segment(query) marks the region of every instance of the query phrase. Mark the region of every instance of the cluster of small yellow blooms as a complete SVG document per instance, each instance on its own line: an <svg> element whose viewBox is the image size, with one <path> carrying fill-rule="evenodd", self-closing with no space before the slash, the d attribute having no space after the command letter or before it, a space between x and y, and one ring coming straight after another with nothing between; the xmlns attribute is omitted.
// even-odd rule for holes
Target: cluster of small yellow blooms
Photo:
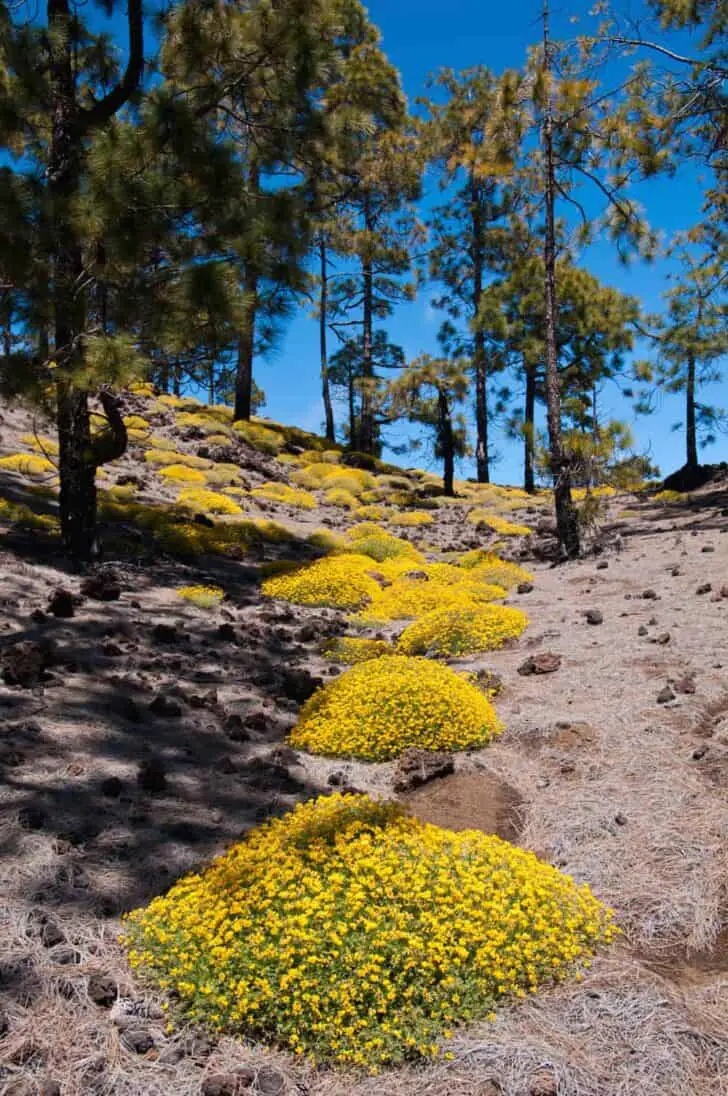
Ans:
<svg viewBox="0 0 728 1096"><path fill-rule="evenodd" d="M215 607L221 603L224 597L224 592L220 587L204 585L194 585L177 588L177 594L197 607L207 609Z"/></svg>
<svg viewBox="0 0 728 1096"><path fill-rule="evenodd" d="M519 637L528 625L527 613L515 608L485 604L453 608L439 608L420 617L407 627L399 638L397 648L407 655L456 656L498 649L509 639Z"/></svg>
<svg viewBox="0 0 728 1096"><path fill-rule="evenodd" d="M159 475L173 482L179 482L196 483L201 484L206 482L206 474L199 470L183 464L168 464L160 469Z"/></svg>
<svg viewBox="0 0 728 1096"><path fill-rule="evenodd" d="M121 502L131 501L136 496L138 489L134 483L127 484L116 484L109 487L107 493L109 498Z"/></svg>
<svg viewBox="0 0 728 1096"><path fill-rule="evenodd" d="M338 450L324 450L324 451L313 449L303 451L296 457L297 461L303 464L314 464L321 463L340 464L342 453Z"/></svg>
<svg viewBox="0 0 728 1096"><path fill-rule="evenodd" d="M313 606L326 606L344 609L356 609L372 598L380 588L375 579L370 576L374 566L370 557L352 554L344 554L326 557L299 568L293 573L269 578L262 585L262 593L267 596L284 599L299 604Z"/></svg>
<svg viewBox="0 0 728 1096"><path fill-rule="evenodd" d="M607 485L600 485L589 489L583 488L572 488L572 497L577 501L582 501L590 495L596 498L608 498L616 495L616 490L613 486Z"/></svg>
<svg viewBox="0 0 728 1096"><path fill-rule="evenodd" d="M485 582L491 582L508 589L521 582L533 582L533 575L518 564L503 560L494 554L482 549L476 549L462 555L458 561L459 566L470 570Z"/></svg>
<svg viewBox="0 0 728 1096"><path fill-rule="evenodd" d="M410 567L422 560L421 553L409 542L401 538L396 537L383 531L361 536L352 534L352 544L347 550L363 555L367 555L373 560L380 562L391 559L406 558Z"/></svg>
<svg viewBox="0 0 728 1096"><path fill-rule="evenodd" d="M33 450L46 456L57 456L59 452L59 446L57 441L50 437L43 435L38 435L31 433L22 434L20 439L22 443Z"/></svg>
<svg viewBox="0 0 728 1096"><path fill-rule="evenodd" d="M13 502L0 497L0 521L21 525L42 532L52 534L57 533L60 527L58 519L52 516L43 514L37 514L27 505Z"/></svg>
<svg viewBox="0 0 728 1096"><path fill-rule="evenodd" d="M346 530L347 535L353 540L361 539L365 537L381 535L386 536L392 536L382 526L371 520L365 520L357 523Z"/></svg>
<svg viewBox="0 0 728 1096"><path fill-rule="evenodd" d="M345 490L358 497L364 490L373 488L376 484L375 478L368 472L364 470L344 467L319 460L293 472L290 477L294 482L308 489L327 488L337 488Z"/></svg>
<svg viewBox="0 0 728 1096"><path fill-rule="evenodd" d="M196 412L181 412L176 417L176 426L180 429L194 428L195 430L199 430L208 435L214 434L220 432L222 428L219 420L215 417L204 413Z"/></svg>
<svg viewBox="0 0 728 1096"><path fill-rule="evenodd" d="M273 1040L312 1060L377 1071L384 1065L441 1054L454 1024L486 1017L503 997L523 997L586 966L595 948L616 936L611 914L589 890L529 852L477 831L451 832L409 817L397 805L376 802L363 795L336 795L301 804L291 813L257 828L200 874L183 878L166 894L125 918L125 939L131 965L147 972L161 988L177 995L188 1017L220 1031Z"/></svg>
<svg viewBox="0 0 728 1096"><path fill-rule="evenodd" d="M307 542L313 546L321 549L325 551L334 551L346 547L347 542L345 538L340 534L328 529L317 529L307 537Z"/></svg>
<svg viewBox="0 0 728 1096"><path fill-rule="evenodd" d="M674 490L666 489L658 492L652 497L653 501L669 504L681 504L687 502L690 498L689 494Z"/></svg>
<svg viewBox="0 0 728 1096"><path fill-rule="evenodd" d="M505 597L505 591L502 587L486 583L467 574L459 583L434 579L423 580L415 577L409 578L406 573L384 588L379 587L371 600L357 615L357 620L364 623L384 623L396 620L413 619L439 608L466 608L478 603L492 601Z"/></svg>
<svg viewBox="0 0 728 1096"><path fill-rule="evenodd" d="M243 512L241 507L229 497L223 494L201 488L189 488L181 490L177 498L177 502L179 506L196 511L233 515L237 515Z"/></svg>
<svg viewBox="0 0 728 1096"><path fill-rule="evenodd" d="M47 457L37 454L16 453L0 458L0 468L16 472L23 475L32 477L55 473L57 468Z"/></svg>
<svg viewBox="0 0 728 1096"><path fill-rule="evenodd" d="M145 452L144 457L147 463L159 465L174 465L178 464L197 469L208 469L213 466L211 461L194 455L176 452L166 448L153 447Z"/></svg>
<svg viewBox="0 0 728 1096"><path fill-rule="evenodd" d="M383 640L362 637L344 636L335 638L326 642L322 652L326 658L332 661L349 665L378 658L393 652L389 643Z"/></svg>
<svg viewBox="0 0 728 1096"><path fill-rule="evenodd" d="M397 756L409 746L430 750L461 750L484 745L503 730L490 702L472 683L448 667L424 658L410 658L396 653L357 664L314 694L302 708L299 721L290 734L290 745L317 754L351 757L372 761L386 760Z"/></svg>
<svg viewBox="0 0 728 1096"><path fill-rule="evenodd" d="M386 509L375 504L371 504L358 507L354 514L355 518L362 520L380 521L386 519Z"/></svg>
<svg viewBox="0 0 728 1096"><path fill-rule="evenodd" d="M238 421L233 424L234 431L245 441L255 449L270 455L276 455L286 444L285 437L277 431L258 423L245 421Z"/></svg>
<svg viewBox="0 0 728 1096"><path fill-rule="evenodd" d="M431 514L425 511L412 510L393 515L390 522L394 525L406 527L413 527L432 524L434 520Z"/></svg>
<svg viewBox="0 0 728 1096"><path fill-rule="evenodd" d="M218 462L210 469L205 471L205 480L208 485L219 486L228 486L236 484L239 478L240 472L240 468L235 464L224 462ZM241 494L245 494L244 490L239 488Z"/></svg>
<svg viewBox="0 0 728 1096"><path fill-rule="evenodd" d="M128 430L133 430L148 431L150 427L149 422L141 416L137 415L124 416L123 422L127 429Z"/></svg>
<svg viewBox="0 0 728 1096"><path fill-rule="evenodd" d="M501 517L489 513L483 510L475 509L468 514L467 520L470 524L479 525L486 525L494 531L505 536L524 536L529 535L533 532L530 527L513 523Z"/></svg>
<svg viewBox="0 0 728 1096"><path fill-rule="evenodd" d="M357 509L359 505L359 498L349 490L343 487L338 486L327 489L324 496L326 504L346 508L352 510Z"/></svg>
<svg viewBox="0 0 728 1096"><path fill-rule="evenodd" d="M270 482L251 490L251 497L267 499L297 508L306 509L313 509L317 506L316 498L309 492L293 488L285 484L277 482Z"/></svg>

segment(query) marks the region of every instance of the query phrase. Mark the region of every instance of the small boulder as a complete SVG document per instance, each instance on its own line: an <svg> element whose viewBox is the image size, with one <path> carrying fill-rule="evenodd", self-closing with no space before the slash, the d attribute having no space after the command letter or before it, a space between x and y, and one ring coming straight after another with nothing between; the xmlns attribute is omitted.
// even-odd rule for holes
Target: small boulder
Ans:
<svg viewBox="0 0 728 1096"><path fill-rule="evenodd" d="M518 668L517 672L523 676L538 674L544 674L554 672L560 668L562 660L561 655L550 652L542 652L528 657Z"/></svg>
<svg viewBox="0 0 728 1096"><path fill-rule="evenodd" d="M675 694L670 686L666 685L661 689L656 698L658 704L666 704L676 699Z"/></svg>
<svg viewBox="0 0 728 1096"><path fill-rule="evenodd" d="M57 618L72 618L75 613L75 600L73 594L68 590L59 586L53 592L49 600L47 608L47 612Z"/></svg>
<svg viewBox="0 0 728 1096"><path fill-rule="evenodd" d="M123 783L119 777L115 776L111 776L104 779L101 783L100 788L102 795L109 798L119 798L123 789Z"/></svg>
<svg viewBox="0 0 728 1096"><path fill-rule="evenodd" d="M268 1067L261 1067L258 1072L256 1078L255 1091L262 1096L282 1096L286 1088L285 1078L277 1071Z"/></svg>
<svg viewBox="0 0 728 1096"><path fill-rule="evenodd" d="M306 669L285 671L282 682L282 690L285 697L302 704L311 697L315 691L323 685L323 680L319 677L314 676Z"/></svg>
<svg viewBox="0 0 728 1096"><path fill-rule="evenodd" d="M168 644L172 645L178 643L180 639L180 634L176 626L164 623L157 623L152 630L152 640L157 643Z"/></svg>
<svg viewBox="0 0 728 1096"><path fill-rule="evenodd" d="M247 1067L242 1067L233 1073L221 1073L213 1074L203 1080L201 1088L201 1096L241 1096L250 1089L255 1079L255 1071Z"/></svg>
<svg viewBox="0 0 728 1096"><path fill-rule="evenodd" d="M163 762L157 758L150 758L141 764L137 773L137 784L145 791L152 793L160 793L164 791L167 785L165 768Z"/></svg>
<svg viewBox="0 0 728 1096"><path fill-rule="evenodd" d="M518 584L517 589L518 594L524 595L529 593L533 591L534 587L533 583L527 582L523 582Z"/></svg>
<svg viewBox="0 0 728 1096"><path fill-rule="evenodd" d="M603 622L603 615L601 611L596 609L589 609L584 614L587 623L591 625L601 625Z"/></svg>
<svg viewBox="0 0 728 1096"><path fill-rule="evenodd" d="M603 570L608 569L609 564L607 560L602 560L597 563L596 568L598 570Z"/></svg>
<svg viewBox="0 0 728 1096"><path fill-rule="evenodd" d="M109 976L99 974L89 976L87 991L89 997L94 1003L100 1007L109 1008L114 1004L118 996L118 989L114 980Z"/></svg>
<svg viewBox="0 0 728 1096"><path fill-rule="evenodd" d="M163 693L158 693L149 704L149 711L158 716L166 718L180 718L182 714L182 707L178 700Z"/></svg>
<svg viewBox="0 0 728 1096"><path fill-rule="evenodd" d="M646 625L643 624L638 627L638 636L644 636L648 635L648 629Z"/></svg>
<svg viewBox="0 0 728 1096"><path fill-rule="evenodd" d="M92 599L107 602L118 600L121 594L121 585L115 573L110 570L101 570L84 578L80 587L81 594Z"/></svg>
<svg viewBox="0 0 728 1096"><path fill-rule="evenodd" d="M452 774L454 770L454 761L451 755L441 752L423 750L415 747L411 747L405 750L399 758L393 774L393 787L396 792L406 792L436 779Z"/></svg>
<svg viewBox="0 0 728 1096"><path fill-rule="evenodd" d="M700 585L696 588L696 595L703 595L712 592L712 584L708 582Z"/></svg>
<svg viewBox="0 0 728 1096"><path fill-rule="evenodd" d="M646 600L657 600L658 598L657 592L653 589L649 588L642 591L641 597Z"/></svg>
<svg viewBox="0 0 728 1096"><path fill-rule="evenodd" d="M146 1029L142 1028L129 1028L122 1034L121 1041L128 1049L140 1055L144 1055L154 1048L155 1044L154 1039L150 1032Z"/></svg>
<svg viewBox="0 0 728 1096"><path fill-rule="evenodd" d="M45 679L48 667L53 664L54 654L52 646L47 642L21 641L9 645L2 653L1 660L3 681L8 685L15 685L25 688L34 688Z"/></svg>

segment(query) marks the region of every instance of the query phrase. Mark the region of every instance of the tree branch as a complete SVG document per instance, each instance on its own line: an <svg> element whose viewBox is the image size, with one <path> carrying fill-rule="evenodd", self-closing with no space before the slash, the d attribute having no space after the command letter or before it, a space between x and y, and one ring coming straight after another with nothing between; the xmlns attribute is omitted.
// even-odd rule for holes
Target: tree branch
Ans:
<svg viewBox="0 0 728 1096"><path fill-rule="evenodd" d="M80 115L80 129L85 133L103 124L119 111L139 87L144 69L142 0L128 0L129 54L127 65L123 78L106 96L95 102L93 106Z"/></svg>

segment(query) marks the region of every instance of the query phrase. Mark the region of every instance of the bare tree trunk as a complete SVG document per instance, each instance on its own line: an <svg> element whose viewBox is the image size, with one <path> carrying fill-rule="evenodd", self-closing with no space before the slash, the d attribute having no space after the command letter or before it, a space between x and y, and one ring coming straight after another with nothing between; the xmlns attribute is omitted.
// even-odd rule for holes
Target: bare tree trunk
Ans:
<svg viewBox="0 0 728 1096"><path fill-rule="evenodd" d="M535 415L536 393L536 370L534 365L525 364L525 395L524 418L524 490L531 494L535 493L534 451L535 447Z"/></svg>
<svg viewBox="0 0 728 1096"><path fill-rule="evenodd" d="M479 483L490 483L488 444L487 372L487 363L484 332L477 323L473 338L473 364L476 398L476 463L477 479ZM477 316L483 289L484 264L483 243L483 223L481 206L475 178L471 173L470 183L473 248L472 258L473 264L473 297L472 301L473 315Z"/></svg>
<svg viewBox="0 0 728 1096"><path fill-rule="evenodd" d="M438 428L440 447L444 463L443 478L444 494L449 497L454 497L454 460L455 456L454 447L454 436L451 411L448 401L443 391L438 388Z"/></svg>
<svg viewBox="0 0 728 1096"><path fill-rule="evenodd" d="M355 403L354 378L351 363L348 368L348 401L349 423L349 447L355 451L357 448L357 421Z"/></svg>
<svg viewBox="0 0 728 1096"><path fill-rule="evenodd" d="M319 237L320 279L319 325L320 341L320 362L323 404L324 404L326 437L331 443L335 442L335 427L331 397L328 370L327 335L328 311L328 286L326 240L323 231Z"/></svg>
<svg viewBox="0 0 728 1096"><path fill-rule="evenodd" d="M216 388L215 365L214 360L211 360L208 368L208 403L211 407L215 404L216 392Z"/></svg>
<svg viewBox="0 0 728 1096"><path fill-rule="evenodd" d="M696 387L696 358L693 352L688 353L686 392L686 467L692 470L697 469L699 462L697 444L695 387Z"/></svg>
<svg viewBox="0 0 728 1096"><path fill-rule="evenodd" d="M373 352L373 302L374 288L373 265L370 257L369 244L367 242L367 250L363 265L363 330L362 353L362 385L359 428L355 448L366 453L374 453L375 443L371 385L374 379ZM365 230L370 238L374 228L369 198L364 201L364 220Z"/></svg>
<svg viewBox="0 0 728 1096"><path fill-rule="evenodd" d="M250 264L246 268L244 280L244 294L243 317L238 343L238 358L235 389L234 420L250 420L252 412L252 392L255 328L257 305L258 275Z"/></svg>
<svg viewBox="0 0 728 1096"><path fill-rule="evenodd" d="M559 541L568 559L579 557L580 541L577 515L571 495L571 471L569 459L563 447L561 401L561 384L558 369L556 326L557 309L554 207L555 201L555 174L553 148L553 107L551 81L552 60L549 33L549 11L548 0L544 0L543 13L544 35L544 64L547 87L547 99L542 129L544 154L546 219L544 249L545 281L544 287L545 311L546 376L545 380L550 464L553 480L556 517Z"/></svg>

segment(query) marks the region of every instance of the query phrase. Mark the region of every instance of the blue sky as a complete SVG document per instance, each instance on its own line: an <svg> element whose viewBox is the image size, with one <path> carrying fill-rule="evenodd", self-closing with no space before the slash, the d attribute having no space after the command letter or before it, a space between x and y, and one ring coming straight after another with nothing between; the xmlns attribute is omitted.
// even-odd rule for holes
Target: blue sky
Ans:
<svg viewBox="0 0 728 1096"><path fill-rule="evenodd" d="M471 0L451 0L445 5L434 0L369 0L369 14L382 30L383 46L402 74L404 88L411 102L424 93L427 78L439 65L460 69L483 63L496 71L523 63L528 45L538 40L540 4L529 0L485 4ZM288 326L276 352L268 360L257 363L256 378L268 395L265 415L318 430L322 419L318 375L318 336L315 321L300 313ZM660 398L657 413L647 418L634 418L631 407L614 384L608 385L601 398L604 412L631 422L639 451L648 451L665 475L683 462L682 434L672 432L671 425L682 418L679 397ZM692 168L669 180L662 179L642 187L639 194L651 223L668 234L690 227L699 217L701 189ZM603 281L640 298L648 309L658 309L665 284L666 264L621 266L609 244L597 242L583 258L584 264ZM435 288L424 286L415 302L400 307L387 325L392 340L401 344L409 357L424 351L436 352L439 316L429 304ZM494 439L499 458L493 477L501 482L519 482L521 475L521 446L499 434ZM561 6L554 20L554 36L568 37L575 32L567 16L587 11L589 5L576 0L571 5ZM702 454L705 460L728 459L728 438L722 436ZM717 390L704 393L718 404L728 404L728 392ZM396 458L403 463L426 463L423 452L415 456ZM435 198L433 180L426 185L424 207ZM389 432L393 440L400 443L407 433L401 428ZM464 461L461 474L472 474L472 464ZM689 36L684 35L681 46L690 48Z"/></svg>

